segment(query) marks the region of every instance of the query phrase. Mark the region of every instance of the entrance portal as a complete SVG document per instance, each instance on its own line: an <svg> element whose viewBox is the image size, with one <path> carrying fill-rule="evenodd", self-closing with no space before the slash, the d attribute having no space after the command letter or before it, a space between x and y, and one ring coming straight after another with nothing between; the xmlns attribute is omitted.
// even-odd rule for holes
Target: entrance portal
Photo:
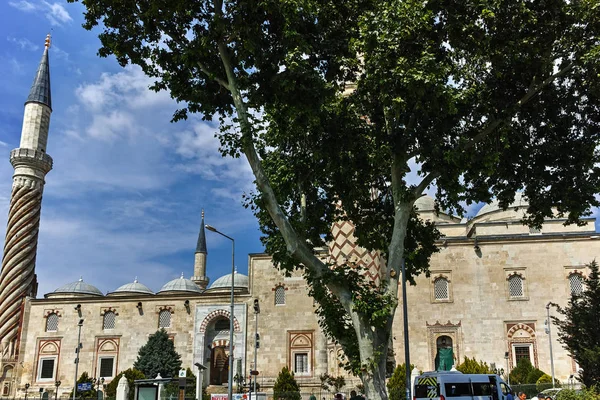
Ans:
<svg viewBox="0 0 600 400"><path fill-rule="evenodd" d="M228 384L229 357L227 355L225 346L219 346L213 348L211 354L210 382L211 385L217 385Z"/></svg>
<svg viewBox="0 0 600 400"><path fill-rule="evenodd" d="M435 359L435 371L449 371L454 364L454 360L452 340L449 336L440 336L436 341L437 351Z"/></svg>

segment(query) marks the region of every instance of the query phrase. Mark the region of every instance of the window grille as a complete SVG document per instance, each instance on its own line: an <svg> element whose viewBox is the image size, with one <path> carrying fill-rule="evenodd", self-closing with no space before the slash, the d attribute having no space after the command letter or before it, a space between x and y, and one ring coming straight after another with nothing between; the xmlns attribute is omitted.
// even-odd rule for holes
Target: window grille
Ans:
<svg viewBox="0 0 600 400"><path fill-rule="evenodd" d="M569 275L569 281L571 293L573 295L580 295L583 291L583 279L581 275L577 273L573 273Z"/></svg>
<svg viewBox="0 0 600 400"><path fill-rule="evenodd" d="M101 358L100 361L100 377L113 377L114 358L110 357L111 358Z"/></svg>
<svg viewBox="0 0 600 400"><path fill-rule="evenodd" d="M171 314L170 310L161 310L159 314L159 328L170 328L171 324Z"/></svg>
<svg viewBox="0 0 600 400"><path fill-rule="evenodd" d="M46 325L46 331L49 332L56 332L58 329L58 322L59 318L57 314L56 313L52 313L47 316Z"/></svg>
<svg viewBox="0 0 600 400"><path fill-rule="evenodd" d="M509 285L509 293L510 297L524 297L523 283L523 279L518 275L514 275L510 277L508 281Z"/></svg>
<svg viewBox="0 0 600 400"><path fill-rule="evenodd" d="M278 286L275 291L275 305L284 305L285 303L285 288L282 286Z"/></svg>
<svg viewBox="0 0 600 400"><path fill-rule="evenodd" d="M45 359L41 361L40 375L40 379L53 379L54 375L54 364L55 360L53 359Z"/></svg>
<svg viewBox="0 0 600 400"><path fill-rule="evenodd" d="M215 322L215 331L229 331L230 325L230 321L227 319L220 319Z"/></svg>
<svg viewBox="0 0 600 400"><path fill-rule="evenodd" d="M103 329L105 330L114 329L115 327L115 313L111 311L107 311L104 315L103 320Z"/></svg>
<svg viewBox="0 0 600 400"><path fill-rule="evenodd" d="M530 347L528 346L516 346L514 347L515 357L515 363L518 364L519 360L525 358L531 361L530 358Z"/></svg>
<svg viewBox="0 0 600 400"><path fill-rule="evenodd" d="M447 279L445 278L437 278L434 282L434 294L435 300L449 300L449 283Z"/></svg>
<svg viewBox="0 0 600 400"><path fill-rule="evenodd" d="M308 373L308 354L306 353L299 353L295 354L295 373Z"/></svg>

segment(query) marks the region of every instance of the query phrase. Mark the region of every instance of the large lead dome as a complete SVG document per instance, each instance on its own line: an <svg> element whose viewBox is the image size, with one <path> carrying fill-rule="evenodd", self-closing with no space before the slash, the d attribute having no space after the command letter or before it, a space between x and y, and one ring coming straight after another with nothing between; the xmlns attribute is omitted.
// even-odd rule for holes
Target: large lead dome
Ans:
<svg viewBox="0 0 600 400"><path fill-rule="evenodd" d="M231 289L232 274L228 274L219 278L213 282L209 289L222 289L226 288ZM248 276L239 273L235 270L234 281L234 288L243 288L247 289L249 285L249 280Z"/></svg>
<svg viewBox="0 0 600 400"><path fill-rule="evenodd" d="M59 297L67 297L90 296L103 296L103 293L99 289L92 285L84 282L82 277L76 282L69 283L60 287L54 291L45 295L46 298Z"/></svg>
<svg viewBox="0 0 600 400"><path fill-rule="evenodd" d="M186 292L190 293L202 293L202 290L197 284L190 280L184 278L183 274L178 278L173 280L165 284L160 290L157 294L176 293L182 293Z"/></svg>
<svg viewBox="0 0 600 400"><path fill-rule="evenodd" d="M138 294L145 294L152 295L155 293L145 285L138 282L137 277L134 282L126 284L121 286L117 289L109 294L111 296L123 295Z"/></svg>

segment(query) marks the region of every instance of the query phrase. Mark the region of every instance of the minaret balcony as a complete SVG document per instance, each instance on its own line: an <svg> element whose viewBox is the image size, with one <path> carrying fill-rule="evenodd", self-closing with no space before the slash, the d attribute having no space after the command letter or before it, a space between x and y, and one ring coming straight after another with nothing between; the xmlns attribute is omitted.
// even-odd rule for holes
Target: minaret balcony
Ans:
<svg viewBox="0 0 600 400"><path fill-rule="evenodd" d="M24 166L34 168L44 172L44 174L48 173L52 169L53 163L52 158L44 152L32 149L24 148L18 148L12 150L10 154L10 161L13 167Z"/></svg>

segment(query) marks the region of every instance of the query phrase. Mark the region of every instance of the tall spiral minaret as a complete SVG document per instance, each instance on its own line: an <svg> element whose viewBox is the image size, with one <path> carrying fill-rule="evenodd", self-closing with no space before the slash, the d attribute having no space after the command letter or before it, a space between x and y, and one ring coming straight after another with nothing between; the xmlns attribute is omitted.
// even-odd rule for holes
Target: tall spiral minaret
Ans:
<svg viewBox="0 0 600 400"><path fill-rule="evenodd" d="M50 44L50 34L46 39L44 51L32 86L24 108L24 117L19 148L12 150L10 154L10 161L14 169L13 181L0 278L0 363L4 362L17 361L25 297L35 297L37 290L37 281L35 273L35 267L42 197L45 175L52 169L52 158L46 154L46 149L51 111L52 113L48 51Z"/></svg>

